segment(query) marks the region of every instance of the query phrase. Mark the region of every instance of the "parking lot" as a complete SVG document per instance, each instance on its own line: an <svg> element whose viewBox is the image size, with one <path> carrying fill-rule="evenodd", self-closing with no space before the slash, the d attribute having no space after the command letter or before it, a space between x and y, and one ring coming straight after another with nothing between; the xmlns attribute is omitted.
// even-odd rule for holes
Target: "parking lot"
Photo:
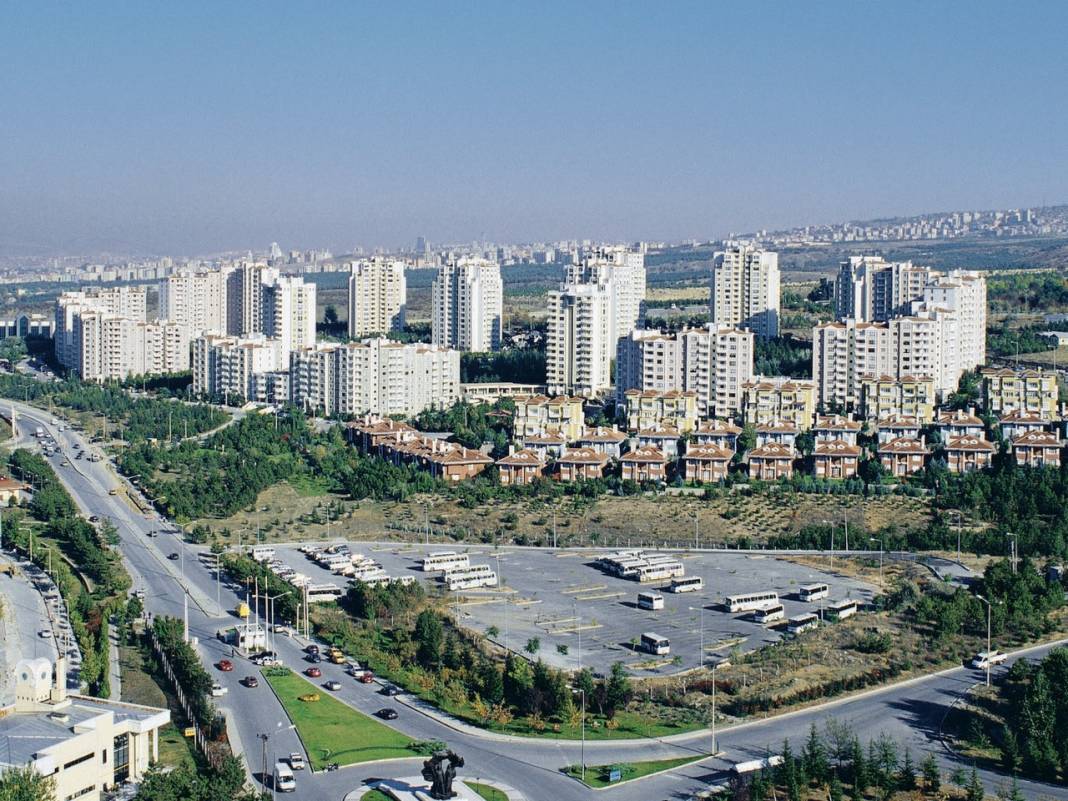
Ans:
<svg viewBox="0 0 1068 801"><path fill-rule="evenodd" d="M872 599L873 587L829 571L820 571L762 554L719 552L674 554L684 563L687 576L700 576L705 584L701 591L682 593L663 592L664 608L655 612L637 608L637 592L667 586L668 582L642 583L609 575L594 565L602 552L459 546L449 548L352 543L351 550L375 559L390 576L414 576L425 581L429 589L448 597L462 624L517 652L538 641L535 655L558 667L573 669L580 665L604 674L614 662L623 661L634 675L668 675L696 668L701 662L702 642L706 665L728 655L734 646L745 652L781 638L781 631L752 622L748 614L729 614L720 606L725 595L766 590L777 591L788 617L821 610L821 602L802 602L795 596L800 585L822 581L830 586L828 602L849 599L863 603ZM470 554L471 564L487 564L500 572L500 588L446 593L434 574L425 574L418 568L425 554L444 550ZM335 583L344 588L347 580L315 564L292 546L276 546L276 557L312 579L313 583ZM633 648L643 632L654 632L670 640L670 655L656 657Z"/></svg>

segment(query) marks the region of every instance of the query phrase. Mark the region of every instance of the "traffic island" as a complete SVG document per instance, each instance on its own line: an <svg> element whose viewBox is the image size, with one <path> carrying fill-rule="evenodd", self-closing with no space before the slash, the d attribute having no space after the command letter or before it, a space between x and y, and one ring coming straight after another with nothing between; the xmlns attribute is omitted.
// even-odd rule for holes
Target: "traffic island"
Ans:
<svg viewBox="0 0 1068 801"><path fill-rule="evenodd" d="M594 789L601 789L617 785L674 769L707 758L707 754L671 759L639 762L617 763L605 765L585 766L584 776L581 765L570 765L562 770L565 774Z"/></svg>

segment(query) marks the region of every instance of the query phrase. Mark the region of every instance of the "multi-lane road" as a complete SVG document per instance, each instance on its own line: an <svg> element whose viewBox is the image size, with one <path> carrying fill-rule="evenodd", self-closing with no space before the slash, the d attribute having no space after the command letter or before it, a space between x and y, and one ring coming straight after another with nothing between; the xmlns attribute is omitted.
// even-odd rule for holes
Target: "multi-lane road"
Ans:
<svg viewBox="0 0 1068 801"><path fill-rule="evenodd" d="M267 761L301 748L295 732L290 729L283 709L263 681L256 689L245 688L239 680L257 670L239 657L232 673L215 670L218 659L230 657L230 648L215 638L216 630L236 623L230 612L239 598L223 584L219 584L204 548L188 545L172 534L149 537L147 532L176 527L153 514L143 515L121 493L109 495L110 488L135 491L113 472L107 460L74 459L76 444L89 448L75 431L59 431L45 412L16 403L19 434L27 438L38 425L54 436L70 466L52 460L56 471L85 514L110 518L118 528L123 556L137 588L145 589L147 610L180 618L187 614L191 633L209 670L228 691L217 703L229 715L231 739L245 754L258 780L262 761L262 735L267 734ZM766 720L757 720L718 732L718 754L673 771L596 793L597 797L620 801L684 798L721 779L733 763L779 751L785 738L800 745L814 721L819 727L832 718L849 723L863 740L885 732L909 748L917 763L924 752L932 751L948 771L959 763L942 745L938 733L947 710L980 676L973 670L959 668ZM533 801L549 798L570 801L593 798L594 792L559 773L562 766L579 763L582 746L574 741L506 737L459 726L420 709L410 698L388 699L377 692L378 685L360 685L334 665L322 664L323 680L337 679L343 686L337 697L366 714L390 705L400 714L391 724L410 738L443 740L466 758L463 776L488 778L518 789ZM667 739L586 742L585 759L588 765L708 754L711 744L708 730ZM296 799L340 799L372 777L401 777L418 773L418 762L413 759L350 767L333 772L298 772ZM303 642L280 635L273 646L285 663L300 670ZM1068 799L1068 788L1023 781L1025 794ZM1005 783L1006 776L984 771L982 777L992 791ZM1028 651L1026 658L1039 658L1050 645ZM178 552L180 560L166 558Z"/></svg>

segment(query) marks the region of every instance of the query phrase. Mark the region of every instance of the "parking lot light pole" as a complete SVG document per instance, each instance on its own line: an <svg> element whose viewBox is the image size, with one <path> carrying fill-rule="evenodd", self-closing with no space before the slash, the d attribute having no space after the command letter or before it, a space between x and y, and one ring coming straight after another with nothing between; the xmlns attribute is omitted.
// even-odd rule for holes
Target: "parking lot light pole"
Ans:
<svg viewBox="0 0 1068 801"><path fill-rule="evenodd" d="M956 511L957 525L957 562L960 563L961 559L961 515L960 510Z"/></svg>
<svg viewBox="0 0 1068 801"><path fill-rule="evenodd" d="M883 562L884 544L882 539L876 538L869 538L869 542L878 543L880 548L879 575L880 581L882 581L883 571Z"/></svg>
<svg viewBox="0 0 1068 801"><path fill-rule="evenodd" d="M711 732L712 748L711 755L715 756L718 752L716 738L716 731L715 727L716 721L715 717L716 691L716 672L718 668L730 667L730 662L727 660L723 660L713 665L712 670L712 703L711 726Z"/></svg>
<svg viewBox="0 0 1068 801"><path fill-rule="evenodd" d="M581 779L584 783L585 777L585 761L584 757L585 735L586 694L584 689L580 689L581 697L581 735L580 758L580 769Z"/></svg>
<svg viewBox="0 0 1068 801"><path fill-rule="evenodd" d="M986 686L990 688L991 682L991 629L992 607L991 602L981 595L976 595L977 598L985 603L988 611L987 618L986 680Z"/></svg>

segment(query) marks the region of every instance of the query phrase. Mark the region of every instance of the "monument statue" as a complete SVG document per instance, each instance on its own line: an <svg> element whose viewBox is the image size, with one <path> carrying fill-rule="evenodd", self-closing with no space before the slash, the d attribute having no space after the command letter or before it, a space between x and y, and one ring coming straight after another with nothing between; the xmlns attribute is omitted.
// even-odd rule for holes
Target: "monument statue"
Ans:
<svg viewBox="0 0 1068 801"><path fill-rule="evenodd" d="M430 758L424 761L421 774L424 779L432 783L429 795L434 799L450 799L458 795L451 788L456 775L456 768L464 766L464 759L451 750L436 751Z"/></svg>

